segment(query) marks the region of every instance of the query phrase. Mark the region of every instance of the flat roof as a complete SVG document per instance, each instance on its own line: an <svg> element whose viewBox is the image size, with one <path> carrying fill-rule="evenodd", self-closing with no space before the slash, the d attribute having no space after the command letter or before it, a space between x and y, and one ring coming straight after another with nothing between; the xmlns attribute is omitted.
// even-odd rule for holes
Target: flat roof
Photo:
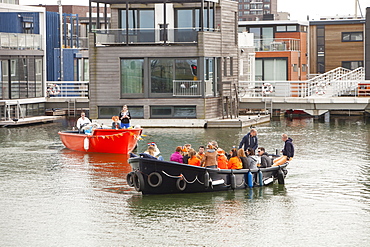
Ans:
<svg viewBox="0 0 370 247"><path fill-rule="evenodd" d="M307 21L289 20L270 20L268 21L240 21L238 22L239 26L261 26L270 25L268 26L275 25L299 25L308 26L309 22Z"/></svg>
<svg viewBox="0 0 370 247"><path fill-rule="evenodd" d="M165 3L163 2L170 3L187 3L198 2L202 2L202 0L126 0L128 1L122 0L90 0L91 3L96 3L115 4L126 4L127 1L130 4L140 4L159 3ZM204 0L204 2L214 2L218 3L220 1L218 0Z"/></svg>
<svg viewBox="0 0 370 247"><path fill-rule="evenodd" d="M309 21L309 24L312 25L333 25L350 24L361 24L366 22L366 19L334 19L330 20L319 20Z"/></svg>

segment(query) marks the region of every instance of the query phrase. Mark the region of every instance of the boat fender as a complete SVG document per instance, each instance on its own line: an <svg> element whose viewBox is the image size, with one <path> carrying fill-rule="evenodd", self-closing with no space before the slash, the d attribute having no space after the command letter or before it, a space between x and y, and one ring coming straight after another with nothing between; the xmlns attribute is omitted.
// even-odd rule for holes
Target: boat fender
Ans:
<svg viewBox="0 0 370 247"><path fill-rule="evenodd" d="M180 191L184 191L186 188L186 182L183 178L179 178L178 180L177 178L176 184L176 188Z"/></svg>
<svg viewBox="0 0 370 247"><path fill-rule="evenodd" d="M87 136L84 140L84 148L86 152L89 148L89 139Z"/></svg>
<svg viewBox="0 0 370 247"><path fill-rule="evenodd" d="M280 184L285 184L284 174L282 170L280 168L277 173L277 177L279 185Z"/></svg>
<svg viewBox="0 0 370 247"><path fill-rule="evenodd" d="M145 188L145 182L143 176L140 171L135 171L133 178L133 182L135 190L139 192L144 190Z"/></svg>
<svg viewBox="0 0 370 247"><path fill-rule="evenodd" d="M210 177L208 172L206 171L204 175L204 182L205 188L208 188L209 187Z"/></svg>
<svg viewBox="0 0 370 247"><path fill-rule="evenodd" d="M253 175L251 171L249 171L247 175L247 179L248 187L251 188L253 187Z"/></svg>
<svg viewBox="0 0 370 247"><path fill-rule="evenodd" d="M235 174L231 173L230 176L230 181L231 187L233 190L236 189L236 178Z"/></svg>
<svg viewBox="0 0 370 247"><path fill-rule="evenodd" d="M162 183L162 179L163 181L161 174L157 172L151 172L153 173L149 174L148 179L148 183L151 187L155 188L161 185Z"/></svg>
<svg viewBox="0 0 370 247"><path fill-rule="evenodd" d="M261 170L259 170L258 173L258 180L259 186L263 186L263 174Z"/></svg>
<svg viewBox="0 0 370 247"><path fill-rule="evenodd" d="M131 172L127 174L126 181L127 179L127 184L131 187L135 186L134 185L133 178L134 180L134 172Z"/></svg>

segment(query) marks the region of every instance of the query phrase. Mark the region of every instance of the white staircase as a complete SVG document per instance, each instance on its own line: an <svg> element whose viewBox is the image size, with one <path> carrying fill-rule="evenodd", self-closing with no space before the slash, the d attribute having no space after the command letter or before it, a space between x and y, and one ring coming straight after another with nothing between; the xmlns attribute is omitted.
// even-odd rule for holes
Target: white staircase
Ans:
<svg viewBox="0 0 370 247"><path fill-rule="evenodd" d="M303 97L335 97L345 95L347 95L351 92L356 92L359 83L365 80L365 75L364 68L362 67L352 70L347 69L345 68L339 67L323 74L317 76L309 80L304 84L302 89L303 93L300 95Z"/></svg>

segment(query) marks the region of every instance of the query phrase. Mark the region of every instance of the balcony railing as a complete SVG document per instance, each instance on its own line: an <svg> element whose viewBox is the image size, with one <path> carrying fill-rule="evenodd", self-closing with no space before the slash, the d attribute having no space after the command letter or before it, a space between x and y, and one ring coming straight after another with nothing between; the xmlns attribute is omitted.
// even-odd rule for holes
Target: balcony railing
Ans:
<svg viewBox="0 0 370 247"><path fill-rule="evenodd" d="M0 49L7 49L28 50L41 50L42 48L42 39L41 35L37 34L33 34L13 33L0 33Z"/></svg>
<svg viewBox="0 0 370 247"><path fill-rule="evenodd" d="M126 29L113 29L105 30L101 29L95 30L96 44L97 46L125 44L153 44L157 43L162 44L166 40L167 43L198 43L198 32L201 30L198 28L176 28L172 29L154 28L130 28L128 31L128 37L127 34ZM213 29L207 29L204 31L216 31Z"/></svg>
<svg viewBox="0 0 370 247"><path fill-rule="evenodd" d="M274 39L255 39L254 42L255 50L258 51L300 51L301 47L300 46L300 40L298 39L278 38Z"/></svg>
<svg viewBox="0 0 370 247"><path fill-rule="evenodd" d="M180 96L193 97L197 97L202 96L201 83L201 81L199 80L173 80L173 96Z"/></svg>
<svg viewBox="0 0 370 247"><path fill-rule="evenodd" d="M48 97L80 97L85 98L89 96L89 82L87 81L48 81L47 84L47 91Z"/></svg>

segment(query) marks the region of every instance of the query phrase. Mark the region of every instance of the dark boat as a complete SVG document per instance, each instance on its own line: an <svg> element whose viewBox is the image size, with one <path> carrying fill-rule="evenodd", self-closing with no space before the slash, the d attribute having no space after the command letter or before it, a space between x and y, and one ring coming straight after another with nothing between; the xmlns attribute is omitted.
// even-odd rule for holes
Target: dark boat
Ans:
<svg viewBox="0 0 370 247"><path fill-rule="evenodd" d="M162 161L157 159L147 158L141 156L128 159L133 171L127 175L127 181L128 185L133 187L138 191L144 194L159 194L182 193L207 192L233 190L251 188L255 186L262 186L270 184L277 180L279 184L283 184L287 173L286 167L288 163L278 166L251 170L247 169L231 170L233 169L215 169L200 167L168 161Z"/></svg>

